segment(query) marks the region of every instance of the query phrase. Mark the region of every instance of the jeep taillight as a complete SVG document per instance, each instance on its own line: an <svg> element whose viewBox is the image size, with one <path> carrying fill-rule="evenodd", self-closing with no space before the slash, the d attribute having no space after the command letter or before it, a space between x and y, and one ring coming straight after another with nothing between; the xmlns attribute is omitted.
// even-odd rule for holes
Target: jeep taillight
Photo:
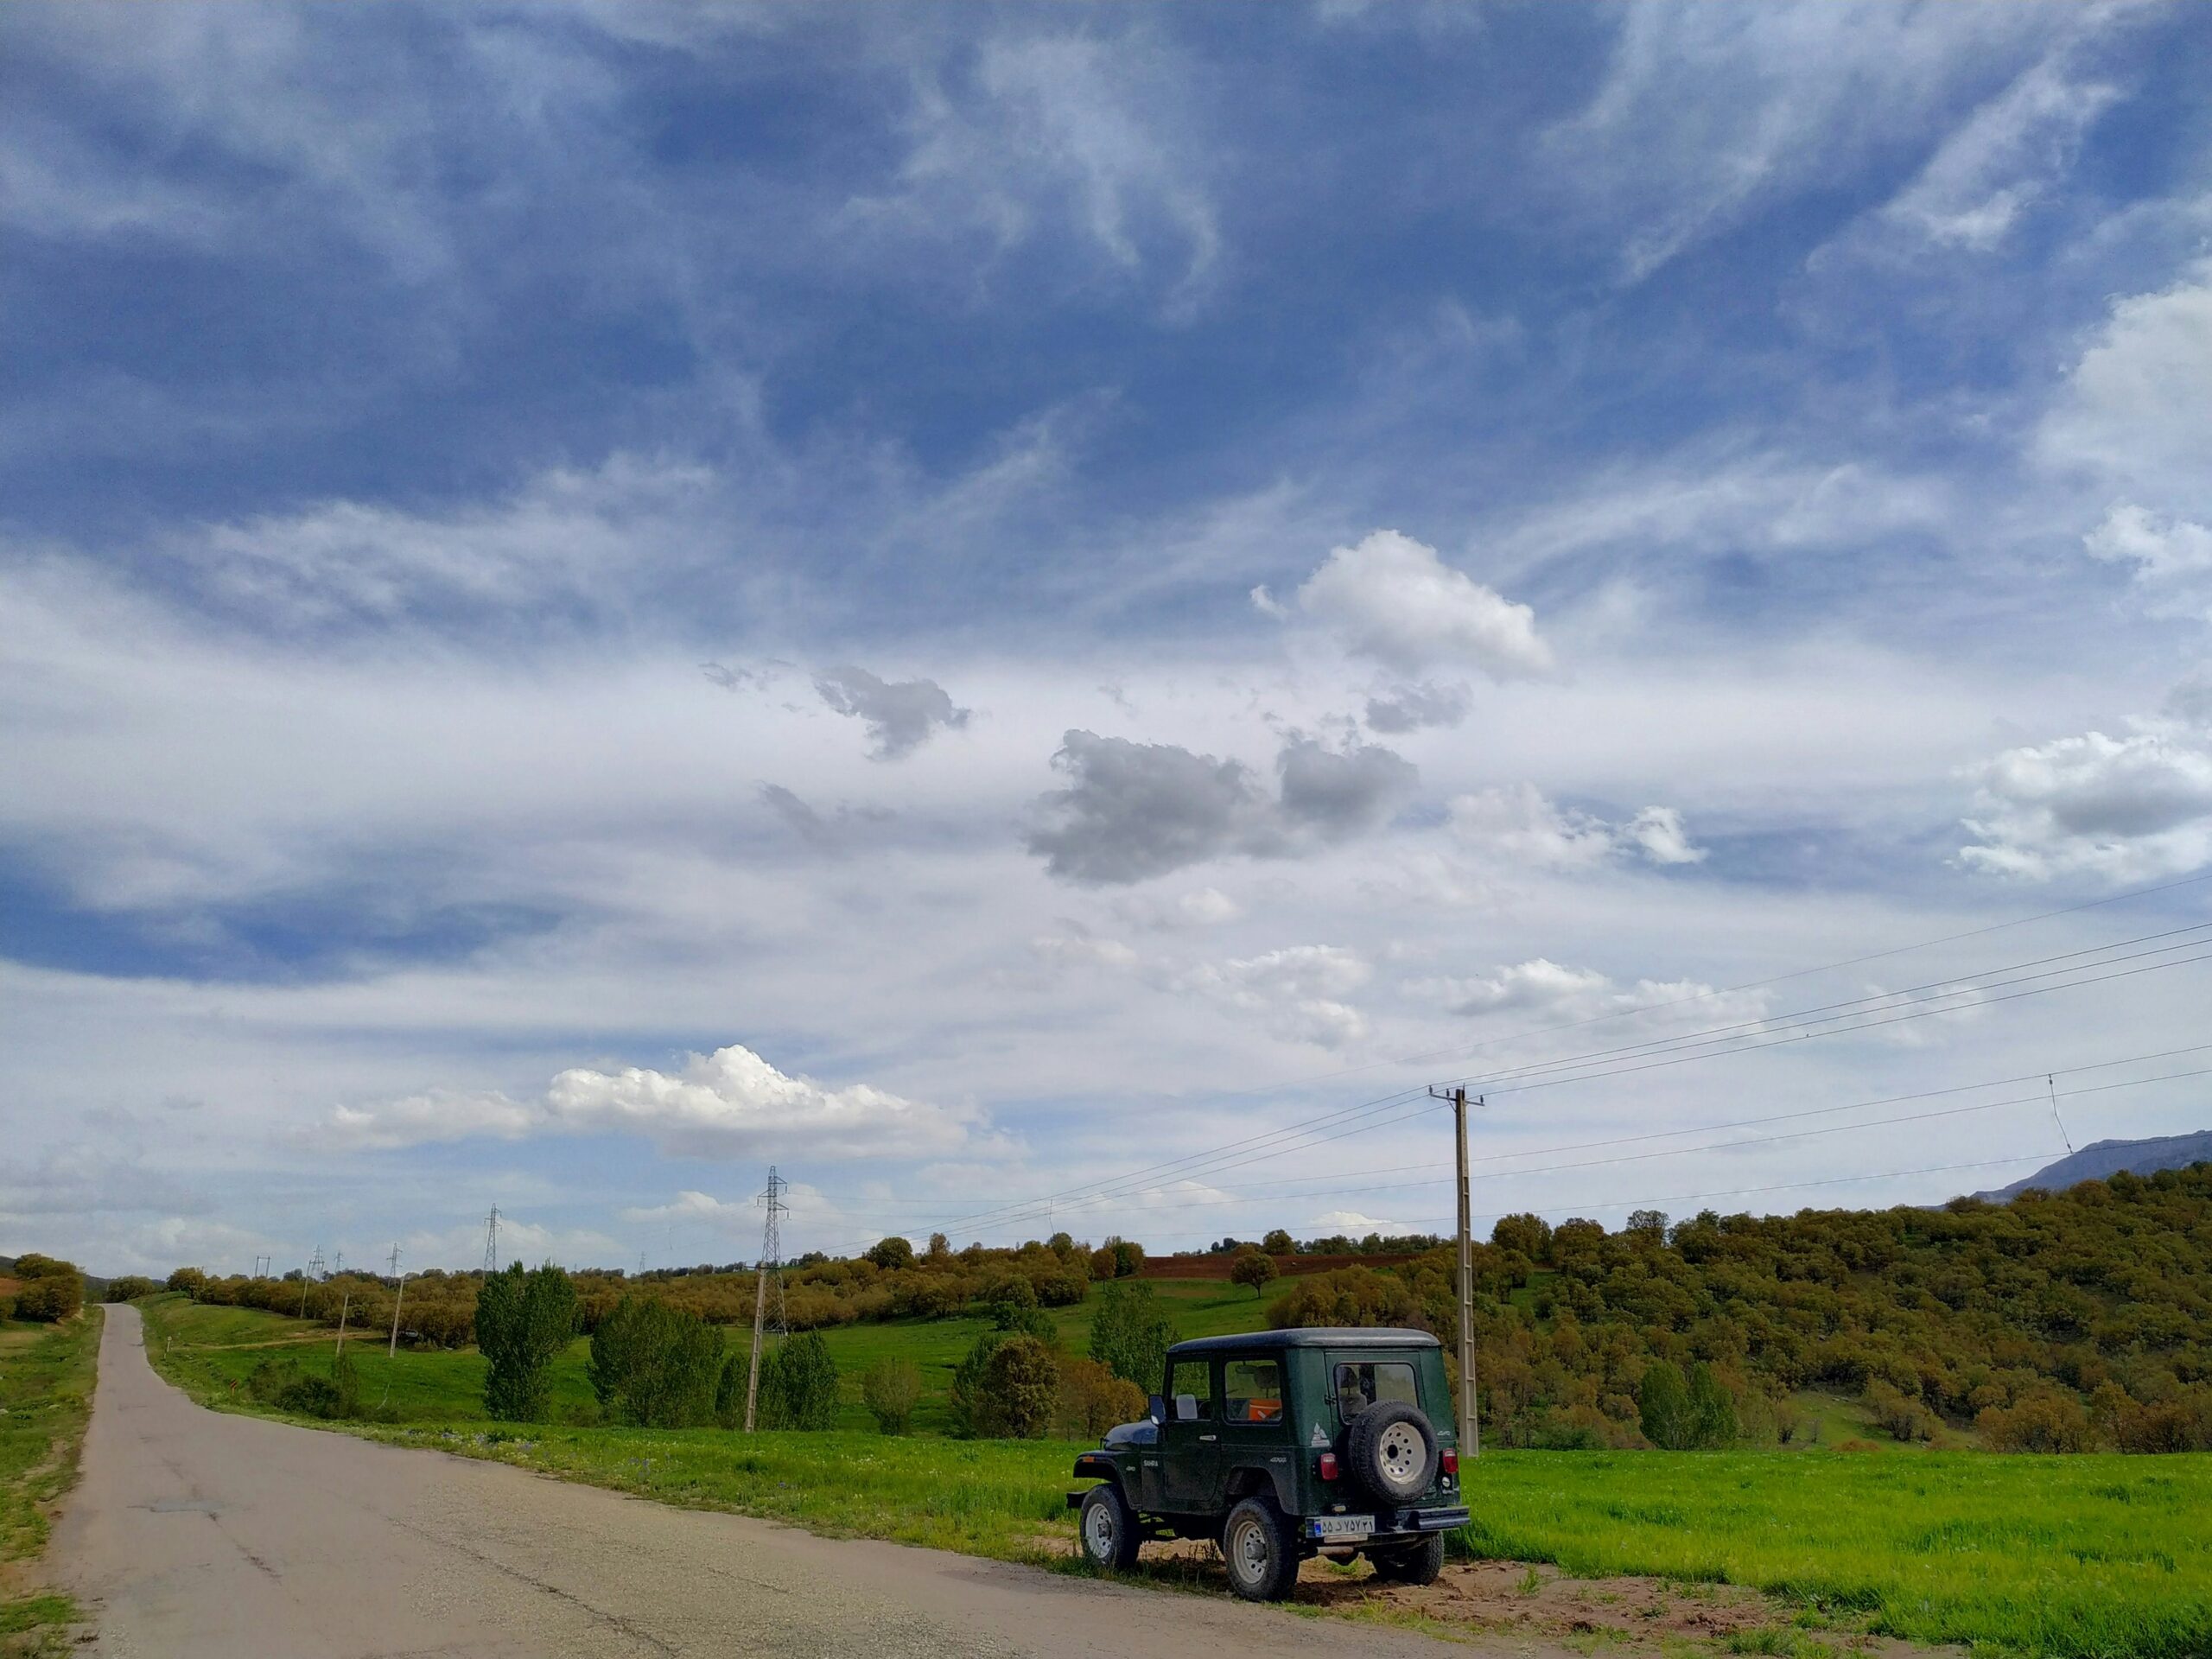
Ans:
<svg viewBox="0 0 2212 1659"><path fill-rule="evenodd" d="M1441 1452L1441 1467L1444 1473L1456 1476L1459 1471L1459 1457L1455 1448L1444 1448Z"/></svg>
<svg viewBox="0 0 2212 1659"><path fill-rule="evenodd" d="M1322 1452L1319 1460L1319 1471L1320 1478L1325 1481L1335 1481L1338 1476L1338 1465L1337 1458L1333 1452Z"/></svg>

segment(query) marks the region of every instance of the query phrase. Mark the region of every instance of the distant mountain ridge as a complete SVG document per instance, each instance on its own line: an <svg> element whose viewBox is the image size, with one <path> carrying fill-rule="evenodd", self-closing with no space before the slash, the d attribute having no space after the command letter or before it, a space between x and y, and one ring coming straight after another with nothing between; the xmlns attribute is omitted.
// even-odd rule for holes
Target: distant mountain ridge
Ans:
<svg viewBox="0 0 2212 1659"><path fill-rule="evenodd" d="M2030 1187L2060 1192L2082 1181L2103 1179L2124 1172L2143 1176L2166 1169L2184 1168L2197 1161L2212 1162L2212 1129L2182 1135L2130 1141L2111 1140L2096 1142L2053 1163L2033 1174L1999 1189L1975 1193L1974 1198L1993 1203L2006 1203Z"/></svg>

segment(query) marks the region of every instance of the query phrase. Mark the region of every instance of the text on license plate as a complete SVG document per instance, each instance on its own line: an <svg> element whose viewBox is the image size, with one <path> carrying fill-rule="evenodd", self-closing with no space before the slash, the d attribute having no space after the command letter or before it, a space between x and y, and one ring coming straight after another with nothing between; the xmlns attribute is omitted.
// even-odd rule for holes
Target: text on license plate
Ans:
<svg viewBox="0 0 2212 1659"><path fill-rule="evenodd" d="M1373 1516L1342 1516L1315 1518L1313 1522L1311 1535L1319 1539L1364 1538L1373 1532L1375 1523Z"/></svg>

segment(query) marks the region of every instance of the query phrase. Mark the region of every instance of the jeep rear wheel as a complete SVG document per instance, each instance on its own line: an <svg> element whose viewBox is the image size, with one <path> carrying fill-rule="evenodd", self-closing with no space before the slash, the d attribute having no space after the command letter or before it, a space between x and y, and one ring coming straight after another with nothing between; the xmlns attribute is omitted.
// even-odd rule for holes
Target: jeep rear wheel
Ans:
<svg viewBox="0 0 2212 1659"><path fill-rule="evenodd" d="M1222 1549L1231 1587L1239 1597L1254 1601L1274 1601L1287 1598L1294 1584L1300 1556L1288 1526L1273 1502L1265 1497L1252 1497L1238 1503L1229 1514L1222 1535Z"/></svg>
<svg viewBox="0 0 2212 1659"><path fill-rule="evenodd" d="M1385 1503L1403 1504L1418 1498L1434 1480L1440 1463L1436 1433L1419 1408L1400 1402L1382 1402L1365 1408L1353 1421L1346 1445L1351 1473L1363 1486Z"/></svg>
<svg viewBox="0 0 2212 1659"><path fill-rule="evenodd" d="M1370 1552L1370 1559L1378 1580L1421 1586L1433 1584L1440 1574L1445 1557L1444 1534L1433 1532L1414 1544Z"/></svg>
<svg viewBox="0 0 2212 1659"><path fill-rule="evenodd" d="M1136 1564L1140 1542L1134 1516L1116 1484L1108 1480L1085 1495L1079 1510L1079 1536L1083 1554L1094 1568L1103 1571L1127 1572Z"/></svg>

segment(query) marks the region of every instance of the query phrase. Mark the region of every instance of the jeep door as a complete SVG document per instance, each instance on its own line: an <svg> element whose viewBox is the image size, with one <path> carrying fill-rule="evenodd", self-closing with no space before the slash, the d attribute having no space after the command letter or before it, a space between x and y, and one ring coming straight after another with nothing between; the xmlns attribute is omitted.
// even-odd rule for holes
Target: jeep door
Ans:
<svg viewBox="0 0 2212 1659"><path fill-rule="evenodd" d="M1264 1472L1285 1507L1295 1509L1296 1478L1291 1464L1294 1445L1290 1436L1289 1382L1281 1352L1224 1357L1222 1363L1220 1469L1224 1480L1233 1471L1249 1468Z"/></svg>
<svg viewBox="0 0 2212 1659"><path fill-rule="evenodd" d="M1166 1418L1160 1433L1161 1488L1157 1506L1161 1512L1202 1515L1217 1510L1221 1481L1220 1442L1221 1423L1214 1363L1210 1357L1192 1357L1173 1362L1167 1375Z"/></svg>

